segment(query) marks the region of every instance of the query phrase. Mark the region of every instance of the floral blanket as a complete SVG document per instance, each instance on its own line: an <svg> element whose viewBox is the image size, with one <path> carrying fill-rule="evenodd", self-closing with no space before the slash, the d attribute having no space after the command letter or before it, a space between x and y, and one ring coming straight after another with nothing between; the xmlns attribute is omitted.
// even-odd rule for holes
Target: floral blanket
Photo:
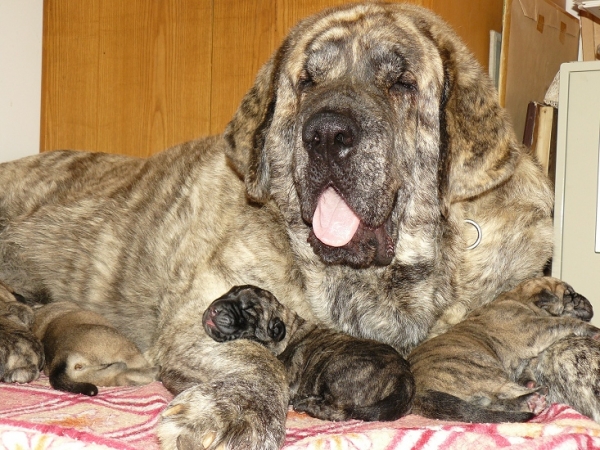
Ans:
<svg viewBox="0 0 600 450"><path fill-rule="evenodd" d="M158 450L155 428L161 411L173 396L158 382L142 387L101 388L98 396L92 398L52 390L46 377L26 385L0 383L0 450L77 450L81 449ZM285 450L363 450L420 449L427 450L478 449L551 450L600 449L600 425L564 405L554 405L526 424L470 424L432 420L410 415L393 422L325 422L292 411L288 414Z"/></svg>

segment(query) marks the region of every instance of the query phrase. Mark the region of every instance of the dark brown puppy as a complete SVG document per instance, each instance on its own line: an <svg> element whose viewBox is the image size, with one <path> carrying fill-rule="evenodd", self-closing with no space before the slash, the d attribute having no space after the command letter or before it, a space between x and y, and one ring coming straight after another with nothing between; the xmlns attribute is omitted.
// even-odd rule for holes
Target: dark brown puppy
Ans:
<svg viewBox="0 0 600 450"><path fill-rule="evenodd" d="M531 379L541 385L548 386L547 400L552 403L563 403L569 405L581 413L600 423L600 340L590 337L573 335L555 342L537 357L532 360L528 368Z"/></svg>
<svg viewBox="0 0 600 450"><path fill-rule="evenodd" d="M219 343L239 339L248 339L262 344L274 353L285 366L290 386L290 402L295 410L305 412L320 419L337 421L355 419L370 421L385 421L394 420L404 415L409 410L414 391L408 364L402 356L390 346L369 340L356 338L321 327L306 321L290 309L281 304L270 292L254 286L246 285L235 287L211 304L203 315L203 325L208 335Z"/></svg>

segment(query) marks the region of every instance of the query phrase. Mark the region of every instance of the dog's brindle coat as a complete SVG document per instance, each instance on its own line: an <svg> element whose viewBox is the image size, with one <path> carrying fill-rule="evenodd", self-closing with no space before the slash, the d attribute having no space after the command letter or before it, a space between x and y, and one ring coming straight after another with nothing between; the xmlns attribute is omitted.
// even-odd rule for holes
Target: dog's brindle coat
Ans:
<svg viewBox="0 0 600 450"><path fill-rule="evenodd" d="M34 320L34 312L30 307L17 301L11 288L0 282L0 380L8 382L26 383L36 379L45 363L45 359L42 344L32 334L30 330Z"/></svg>
<svg viewBox="0 0 600 450"><path fill-rule="evenodd" d="M588 323L592 316L592 306L586 298L577 293L566 283L551 277L542 277L526 280L513 289L502 294L492 302L479 308L445 333L428 340L414 349L408 357L417 387L413 411L418 414L438 419L478 422L525 421L545 407L544 393L551 392L551 400L556 399L555 393L566 393L560 400L569 404L579 404L583 401L576 395L569 395L568 390L551 377L544 378L540 370L535 372L528 368L532 360L562 340L573 335L589 338L600 337L600 330ZM555 351L551 353L557 366L562 365L563 357ZM580 384L579 378L572 377L573 384ZM541 364L547 364L547 357Z"/></svg>
<svg viewBox="0 0 600 450"><path fill-rule="evenodd" d="M581 413L590 417L600 423L600 341L596 338L572 335L556 342L531 361L527 369L533 381L540 385L548 386L548 393L547 398L550 403L561 403L569 405Z"/></svg>
<svg viewBox="0 0 600 450"><path fill-rule="evenodd" d="M273 352L284 365L290 387L290 404L298 411L305 412L320 419L337 421L355 419L370 421L383 421L396 420L407 412L414 390L408 363L390 346L370 340L357 338L325 328L306 321L290 309L281 304L271 293L254 286L236 286L211 304L203 314L203 325L208 335L218 342L224 342L242 338L258 342Z"/></svg>
<svg viewBox="0 0 600 450"><path fill-rule="evenodd" d="M144 160L108 154L51 152L0 166L0 278L22 295L44 301L69 299L103 314L163 368L162 381L177 395L165 413L158 431L164 448L184 447L202 441L211 448L274 449L283 443L288 391L283 366L268 350L245 340L218 344L206 336L196 316L233 285L254 284L270 291L305 318L347 333L388 343L405 355L430 334L437 334L464 317L466 313L527 278L540 274L550 255L552 192L538 165L520 145L488 79L456 34L433 13L411 5L367 3L328 10L298 23L262 70L223 135L187 143ZM466 250L475 237L465 219L475 220L484 231L480 246Z"/></svg>

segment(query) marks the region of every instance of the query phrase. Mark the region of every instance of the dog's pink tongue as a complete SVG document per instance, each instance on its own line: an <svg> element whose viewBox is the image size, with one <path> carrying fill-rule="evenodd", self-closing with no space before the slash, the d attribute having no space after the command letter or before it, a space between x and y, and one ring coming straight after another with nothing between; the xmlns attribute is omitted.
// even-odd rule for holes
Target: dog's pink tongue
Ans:
<svg viewBox="0 0 600 450"><path fill-rule="evenodd" d="M340 247L346 245L352 238L356 232L361 221L331 186L321 194L314 214L312 223L315 236L324 244L334 247Z"/></svg>

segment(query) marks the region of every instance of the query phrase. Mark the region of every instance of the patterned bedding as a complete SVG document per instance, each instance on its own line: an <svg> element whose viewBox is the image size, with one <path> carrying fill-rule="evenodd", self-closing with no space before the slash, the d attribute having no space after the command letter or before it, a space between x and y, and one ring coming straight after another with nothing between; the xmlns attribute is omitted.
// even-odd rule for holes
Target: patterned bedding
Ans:
<svg viewBox="0 0 600 450"><path fill-rule="evenodd" d="M142 387L101 388L98 396L91 398L52 390L45 376L35 382L25 385L0 383L0 449L17 450L76 450L81 449L158 450L158 442L154 431L161 411L173 396L158 382ZM292 411L288 414L285 450L362 450L421 449L425 450L478 449L565 449L600 449L600 425L564 405L554 405L526 424L470 424L432 420L410 415L394 422L325 422Z"/></svg>

